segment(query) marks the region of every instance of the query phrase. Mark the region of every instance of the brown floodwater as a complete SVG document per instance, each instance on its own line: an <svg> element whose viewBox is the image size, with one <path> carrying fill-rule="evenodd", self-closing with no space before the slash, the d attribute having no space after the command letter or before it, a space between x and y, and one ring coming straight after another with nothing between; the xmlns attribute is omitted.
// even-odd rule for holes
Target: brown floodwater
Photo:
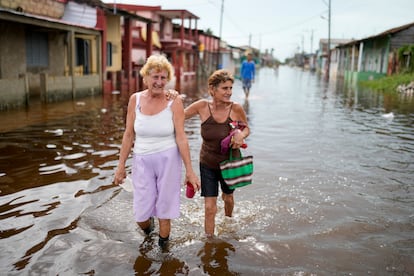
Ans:
<svg viewBox="0 0 414 276"><path fill-rule="evenodd" d="M223 203L219 200L215 240L205 240L203 233L203 200L198 194L192 199L187 199L183 187L181 217L172 222L170 253L160 253L156 237L145 239L134 223L132 213L132 194L112 184L122 137L128 95L116 94L47 105L33 102L29 109L0 113L0 275L414 275L414 97L409 95L379 93L337 82L326 83L315 74L290 67L281 67L276 70L266 68L259 71L248 101L244 97L239 80L234 83L233 99L245 106L252 134L247 140L248 147L244 153L253 155L255 164L254 183L235 192L236 205L233 219L224 219ZM199 119L195 118L185 122L194 166L198 170L198 154L200 143ZM204 85L186 93L185 105L206 95Z"/></svg>

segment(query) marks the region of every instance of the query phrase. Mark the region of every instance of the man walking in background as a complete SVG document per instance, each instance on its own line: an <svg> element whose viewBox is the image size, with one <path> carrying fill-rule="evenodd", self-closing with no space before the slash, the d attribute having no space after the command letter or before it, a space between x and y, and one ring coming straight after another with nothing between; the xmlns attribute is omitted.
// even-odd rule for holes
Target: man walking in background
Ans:
<svg viewBox="0 0 414 276"><path fill-rule="evenodd" d="M245 95L246 98L248 98L251 86L254 81L255 75L255 63L252 59L252 53L248 52L250 53L247 53L247 60L244 60L241 66L240 72L243 88Z"/></svg>

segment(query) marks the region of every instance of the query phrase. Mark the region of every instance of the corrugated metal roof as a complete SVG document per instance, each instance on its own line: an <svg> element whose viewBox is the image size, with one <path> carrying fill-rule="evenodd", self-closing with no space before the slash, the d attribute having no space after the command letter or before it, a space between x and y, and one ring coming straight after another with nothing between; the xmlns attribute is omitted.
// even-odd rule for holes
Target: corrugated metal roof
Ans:
<svg viewBox="0 0 414 276"><path fill-rule="evenodd" d="M371 36L363 39L361 39L361 41L383 36L400 32L413 26L414 26L414 22L411 23L397 27L393 28L383 32L376 35Z"/></svg>
<svg viewBox="0 0 414 276"><path fill-rule="evenodd" d="M70 27L75 27L81 29L87 30L88 29L93 31L97 31L97 29L93 27L89 27L71 22L66 22L61 20L43 16L18 12L8 9L0 8L0 18L4 20L26 24L31 24L41 26L50 27L54 27L60 29L65 29L69 30Z"/></svg>
<svg viewBox="0 0 414 276"><path fill-rule="evenodd" d="M75 2L79 4L86 4L93 7L106 7L106 3L105 5L102 1L98 0L69 0L69 2Z"/></svg>
<svg viewBox="0 0 414 276"><path fill-rule="evenodd" d="M331 46L333 44L341 45L339 44L345 44L350 42L354 40L350 39L330 39ZM328 43L328 39L320 39L320 43L326 44Z"/></svg>
<svg viewBox="0 0 414 276"><path fill-rule="evenodd" d="M96 26L97 22L97 15L96 8L89 5L86 5L78 3L74 1L70 1L72 2L68 2L65 6L65 11L63 16L61 20L65 22L69 22L80 25L90 27L92 28Z"/></svg>
<svg viewBox="0 0 414 276"><path fill-rule="evenodd" d="M338 48L341 48L341 46L347 46L357 44L364 41L380 37L394 34L402 31L414 26L414 22L412 22L404 25L387 30L378 34L374 35L364 38L358 40L354 40L348 43L343 44L338 46Z"/></svg>

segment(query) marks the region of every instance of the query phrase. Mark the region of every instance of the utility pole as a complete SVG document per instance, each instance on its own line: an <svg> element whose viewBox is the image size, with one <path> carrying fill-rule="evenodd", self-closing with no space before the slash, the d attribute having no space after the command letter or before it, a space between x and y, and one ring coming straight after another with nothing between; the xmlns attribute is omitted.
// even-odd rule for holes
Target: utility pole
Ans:
<svg viewBox="0 0 414 276"><path fill-rule="evenodd" d="M221 53L220 52L220 48L222 36L222 28L223 20L224 4L224 0L222 0L221 9L220 23L219 34L218 48L217 63L217 69L221 69L220 58Z"/></svg>
<svg viewBox="0 0 414 276"><path fill-rule="evenodd" d="M302 54L305 54L304 43L304 36L302 33L301 38L302 50Z"/></svg>
<svg viewBox="0 0 414 276"><path fill-rule="evenodd" d="M331 52L331 0L329 0L328 3L328 39L327 62L327 66L326 79L329 80L330 74L330 70Z"/></svg>
<svg viewBox="0 0 414 276"><path fill-rule="evenodd" d="M310 45L310 53L313 54L313 37L314 31L312 28L311 30Z"/></svg>

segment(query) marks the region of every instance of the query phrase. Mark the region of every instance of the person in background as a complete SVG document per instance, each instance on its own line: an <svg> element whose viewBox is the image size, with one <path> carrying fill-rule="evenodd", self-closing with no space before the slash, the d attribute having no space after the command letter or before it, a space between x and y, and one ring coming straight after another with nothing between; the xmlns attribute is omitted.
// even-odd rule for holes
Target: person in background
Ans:
<svg viewBox="0 0 414 276"><path fill-rule="evenodd" d="M236 132L231 146L233 151L233 156L240 157L239 148L244 144L244 140L250 133L245 112L240 104L231 101L232 91L234 80L233 75L225 69L221 69L214 72L208 79L208 90L212 100L201 99L188 106L185 110L185 119L198 115L201 121L201 129L202 143L200 153L200 158L201 197L204 197L205 209L205 214L204 227L207 238L214 236L215 224L215 218L217 211L217 199L220 185L224 207L225 216L232 217L234 203L233 190L228 187L223 180L219 166L219 163L229 158L229 152L221 154L221 140L227 136L232 129L230 123L234 121L242 122L246 124L245 128Z"/></svg>
<svg viewBox="0 0 414 276"><path fill-rule="evenodd" d="M159 245L163 250L167 248L171 227L171 219L179 218L180 210L180 198L182 170L182 162L185 167L185 180L191 182L196 192L200 187L200 180L192 168L188 141L184 129L184 109L181 97L176 97L172 100L167 100L165 86L171 79L173 72L172 66L164 56L158 55L151 55L140 71L147 89L143 91L134 93L129 99L125 130L123 136L119 159L119 163L115 173L114 183L120 185L126 177L125 164L133 146L132 182L134 187L133 198L134 219L147 236L154 230L154 217L158 217L159 225Z"/></svg>
<svg viewBox="0 0 414 276"><path fill-rule="evenodd" d="M242 82L243 89L245 94L245 97L248 98L253 81L254 83L255 75L255 63L252 59L252 53L249 52L247 55L247 60L244 60L241 65L240 74Z"/></svg>

